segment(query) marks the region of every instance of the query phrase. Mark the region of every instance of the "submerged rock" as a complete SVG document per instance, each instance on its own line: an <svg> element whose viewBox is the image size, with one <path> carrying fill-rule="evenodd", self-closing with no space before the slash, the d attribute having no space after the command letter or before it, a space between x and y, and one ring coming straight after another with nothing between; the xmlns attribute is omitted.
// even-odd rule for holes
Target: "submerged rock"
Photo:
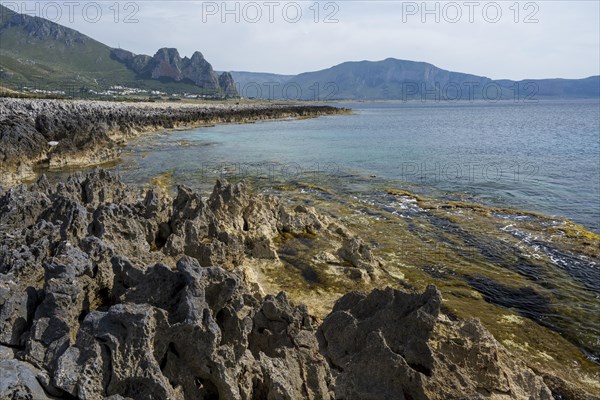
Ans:
<svg viewBox="0 0 600 400"><path fill-rule="evenodd" d="M130 138L146 132L224 122L242 122L266 119L325 115L342 113L348 110L325 106L297 105L278 105L270 103L240 104L229 103L183 104L158 105L154 103L142 104L78 100L74 101L0 98L0 185L10 186L35 178L34 168L97 165L117 158L120 153L120 146ZM233 96L238 96L229 74L225 73L218 77L198 52L192 59L193 68L184 68L183 72L161 59L156 64L156 70L169 69L168 74L190 73L189 78L202 85L219 89L219 84L223 85L223 91ZM167 48L165 58L169 58ZM207 68L211 71L199 72Z"/></svg>

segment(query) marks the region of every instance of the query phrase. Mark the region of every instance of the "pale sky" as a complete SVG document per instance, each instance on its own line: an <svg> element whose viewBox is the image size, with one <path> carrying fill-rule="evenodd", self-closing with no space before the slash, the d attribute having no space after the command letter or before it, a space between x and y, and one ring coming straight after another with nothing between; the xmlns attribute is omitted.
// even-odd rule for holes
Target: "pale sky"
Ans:
<svg viewBox="0 0 600 400"><path fill-rule="evenodd" d="M201 51L216 70L232 70L292 74L323 69L346 61L379 60L391 57L400 59L429 62L443 69L486 76L494 79L579 78L600 74L600 1L478 1L428 2L424 11L422 1L282 1L214 1L85 1L27 2L2 0L2 4L48 18L78 30L112 47L120 47L137 53L153 55L160 47L176 47L182 56L189 56L196 50Z"/></svg>

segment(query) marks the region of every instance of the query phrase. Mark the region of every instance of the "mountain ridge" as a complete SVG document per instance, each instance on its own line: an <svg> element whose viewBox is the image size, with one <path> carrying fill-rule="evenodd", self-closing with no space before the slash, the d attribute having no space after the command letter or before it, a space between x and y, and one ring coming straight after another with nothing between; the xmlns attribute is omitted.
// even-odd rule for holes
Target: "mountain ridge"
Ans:
<svg viewBox="0 0 600 400"><path fill-rule="evenodd" d="M243 96L250 94L258 98L265 98L266 94L273 95L273 99L280 99L292 94L290 88L300 89L302 100L470 100L478 99L499 100L515 99L525 101L549 97L589 98L600 98L600 76L592 76L580 79L526 79L517 81L506 79L493 79L488 77L442 69L428 62L397 59L392 57L377 61L362 60L344 62L325 69L298 74L294 76L265 73L254 73L246 71L230 71L233 77L239 85L238 91ZM256 90L256 85L261 86L261 90ZM275 84L282 85L278 89Z"/></svg>
<svg viewBox="0 0 600 400"><path fill-rule="evenodd" d="M388 58L378 61L347 61L325 69L293 75L239 71L217 73L199 50L190 57L181 57L176 48L161 48L152 56L141 54L118 48L112 48L80 32L44 19L16 13L0 4L0 33L2 41L0 48L0 85L10 89L39 86L48 89L59 89L72 86L78 91L119 87L149 94L174 94L189 97L240 97L279 100L407 100L446 101L482 99L494 101L503 100L534 101L540 98L600 98L600 75L580 79L531 79L518 81L492 78L442 69L428 62Z"/></svg>
<svg viewBox="0 0 600 400"><path fill-rule="evenodd" d="M42 18L17 13L0 4L0 37L2 41L0 48L0 85L15 89L27 87L62 90L68 87L83 88L87 90L102 91L117 86L135 88L149 92L184 93L215 97L238 97L232 77L227 73L217 75L209 62L205 60L201 53L197 52L190 58L181 58L175 48L160 48L154 56L136 55L126 50L112 48L78 31Z"/></svg>

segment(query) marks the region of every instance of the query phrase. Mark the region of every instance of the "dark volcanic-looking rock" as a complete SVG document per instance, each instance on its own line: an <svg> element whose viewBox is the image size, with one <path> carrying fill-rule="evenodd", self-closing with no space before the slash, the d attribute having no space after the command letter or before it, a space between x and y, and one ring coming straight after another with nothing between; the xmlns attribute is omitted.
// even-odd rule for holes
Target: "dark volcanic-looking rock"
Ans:
<svg viewBox="0 0 600 400"><path fill-rule="evenodd" d="M263 119L310 116L341 113L346 110L325 106L306 106L294 105L217 103L201 104L158 105L153 103L141 104L88 101L35 100L0 98L0 185L10 185L29 179L35 178L34 167L88 166L105 162L116 158L127 139L146 132L208 123L213 124L223 122L244 122ZM127 59L132 54L120 51L120 57Z"/></svg>
<svg viewBox="0 0 600 400"><path fill-rule="evenodd" d="M8 384L4 393L32 393L38 389L25 372L42 370L46 389L54 393L63 392L81 399L95 399L116 394L137 399L197 399L218 397L232 399L271 398L294 399L299 398L330 399L330 373L324 358L320 355L312 321L305 307L293 307L284 295L262 297L246 288L241 276L216 266L221 265L233 270L246 256L277 256L273 253L257 252L254 240L270 249L278 228L291 222L278 223L279 206L275 200L248 195L244 186L219 182L208 201L182 187L174 201L158 189L151 189L141 198L111 174L101 170L84 176L75 176L53 187L43 178L29 190L23 186L0 195L0 327L0 345L19 346L18 360L2 363ZM184 243L180 254L165 243ZM299 228L304 223L299 220L293 223ZM264 222L270 226L267 231L260 225Z"/></svg>
<svg viewBox="0 0 600 400"><path fill-rule="evenodd" d="M376 290L369 294L355 292L347 294L338 300L331 313L324 321L319 331L323 351L331 365L336 382L335 391L336 398L347 399L449 399L470 398L538 399L551 400L552 394L542 380L520 362L514 361L504 348L476 320L452 322L440 312L442 300L440 292L433 286L429 286L422 295L413 295L392 289Z"/></svg>
<svg viewBox="0 0 600 400"><path fill-rule="evenodd" d="M55 375L55 384L72 395L87 398L117 394L131 398L188 399L221 398L232 399L269 398L296 399L326 399L330 398L328 384L329 370L323 358L317 352L317 343L306 309L291 307L284 295L258 300L248 293L238 277L218 268L202 268L194 259L184 258L177 265L176 271L159 264L145 271L135 269L119 272L124 276L136 276L137 280L124 278L114 289L123 293L116 300L122 303L111 307L105 312L91 312L83 320L76 342L60 358Z"/></svg>
<svg viewBox="0 0 600 400"><path fill-rule="evenodd" d="M86 399L327 399L552 399L544 381L511 356L477 321L451 321L440 311L442 302L439 291L431 285L424 294L410 294L391 289L375 290L370 295L354 292L342 297L319 329L305 306L292 305L285 293L263 296L238 266L251 258L278 259L274 239L280 235L336 235L343 256L357 269L375 269L377 260L366 246L341 225L305 206L285 207L274 196L249 194L245 185L219 181L207 200L185 187L179 187L175 199L156 187L140 194L106 171L97 171L84 176L76 175L52 187L44 177L29 188L23 186L0 194L0 397L23 399L56 397Z"/></svg>
<svg viewBox="0 0 600 400"><path fill-rule="evenodd" d="M0 346L0 399L19 399L46 400L55 399L55 397L50 397L41 384L40 384L38 376L43 373L39 370L27 363L14 359L12 354L12 350L8 348ZM54 394L59 394L59 391Z"/></svg>

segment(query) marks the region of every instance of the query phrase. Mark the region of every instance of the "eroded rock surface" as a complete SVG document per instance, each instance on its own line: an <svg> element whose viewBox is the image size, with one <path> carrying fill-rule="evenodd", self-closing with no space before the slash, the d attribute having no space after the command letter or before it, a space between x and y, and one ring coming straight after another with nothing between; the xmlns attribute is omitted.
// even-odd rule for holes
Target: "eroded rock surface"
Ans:
<svg viewBox="0 0 600 400"><path fill-rule="evenodd" d="M123 261L116 277L112 295L116 303L106 311L94 311L86 315L80 326L74 345L68 348L59 359L55 372L55 385L76 397L92 399L114 394L135 398L180 399L226 398L231 399L272 398L302 398L329 399L328 381L329 373L328 366L318 352L313 328L306 309L291 307L284 294L260 299L249 293L237 276L222 269L201 267L196 260L184 257L177 264L176 271L160 263L143 271Z"/></svg>
<svg viewBox="0 0 600 400"><path fill-rule="evenodd" d="M354 292L343 296L336 304L319 329L323 352L331 364L333 374L336 379L335 392L336 398L349 399L455 399L462 398L477 399L481 398L506 399L553 399L552 394L542 380L520 362L516 362L478 321L452 321L441 312L442 299L439 290L430 285L422 295L413 295L389 288L384 290L375 290L369 294Z"/></svg>
<svg viewBox="0 0 600 400"><path fill-rule="evenodd" d="M326 106L289 105L261 103L246 104L226 103L209 103L201 105L185 104L122 103L95 101L38 100L2 98L0 104L0 184L12 185L35 177L34 168L93 165L109 161L119 156L121 146L129 138L148 132L184 126L190 127L201 124L212 124L224 122L244 122L266 119L328 115L348 111ZM231 92L231 83L229 74L223 74L222 84Z"/></svg>
<svg viewBox="0 0 600 400"><path fill-rule="evenodd" d="M275 240L282 235L331 235L337 249L327 253L326 262L344 262L368 274L379 265L366 244L336 222L305 206L286 207L271 195L250 195L245 186L218 182L208 200L181 186L174 197L155 187L140 194L106 171L98 171L84 176L74 176L54 186L43 177L31 187L12 188L0 194L0 373L4 377L0 390L6 398L153 399L355 399L378 398L403 399L496 398L550 399L550 392L539 377L511 357L477 321L450 321L440 310L442 298L433 286L420 296L391 290L377 290L368 295L354 292L340 299L321 327L304 306L292 305L285 293L263 296L237 268L247 257L276 261L279 256Z"/></svg>

